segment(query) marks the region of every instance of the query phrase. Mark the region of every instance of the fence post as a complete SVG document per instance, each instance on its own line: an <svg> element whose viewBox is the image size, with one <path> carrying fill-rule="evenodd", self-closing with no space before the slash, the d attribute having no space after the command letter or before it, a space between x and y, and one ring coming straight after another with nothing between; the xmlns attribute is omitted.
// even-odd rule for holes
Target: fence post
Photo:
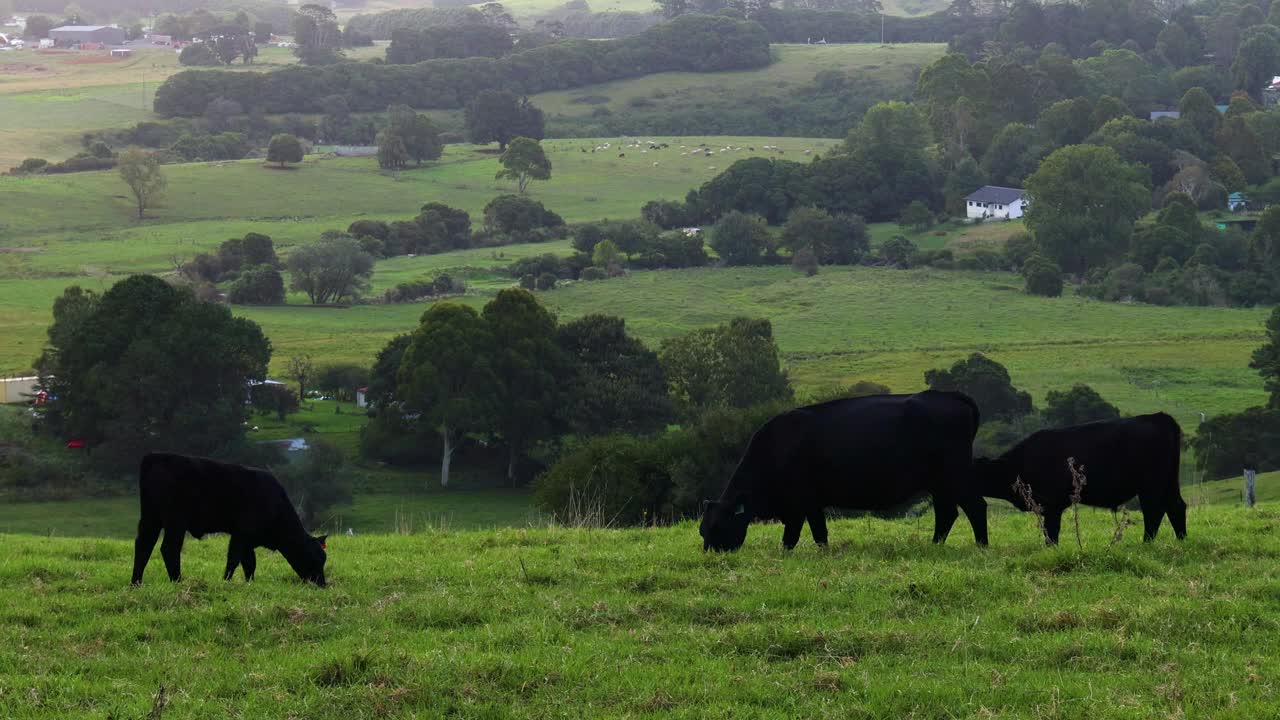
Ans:
<svg viewBox="0 0 1280 720"><path fill-rule="evenodd" d="M1252 508L1255 504L1255 490L1256 470L1249 468L1244 468L1245 484L1245 501L1246 507Z"/></svg>

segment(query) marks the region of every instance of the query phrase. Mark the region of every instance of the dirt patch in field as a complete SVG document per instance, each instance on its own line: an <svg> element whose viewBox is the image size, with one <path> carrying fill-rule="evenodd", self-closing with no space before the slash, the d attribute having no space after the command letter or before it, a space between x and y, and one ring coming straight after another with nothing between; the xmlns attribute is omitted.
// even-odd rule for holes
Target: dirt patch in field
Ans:
<svg viewBox="0 0 1280 720"><path fill-rule="evenodd" d="M49 68L45 66L26 63L14 63L10 64L0 65L0 74L7 75L35 75L50 72Z"/></svg>
<svg viewBox="0 0 1280 720"><path fill-rule="evenodd" d="M36 253L41 251L41 248L35 247L0 247L0 254L11 253Z"/></svg>
<svg viewBox="0 0 1280 720"><path fill-rule="evenodd" d="M95 55L91 56L84 56L68 59L65 64L72 65L98 64L116 62L125 58L115 58L108 55Z"/></svg>

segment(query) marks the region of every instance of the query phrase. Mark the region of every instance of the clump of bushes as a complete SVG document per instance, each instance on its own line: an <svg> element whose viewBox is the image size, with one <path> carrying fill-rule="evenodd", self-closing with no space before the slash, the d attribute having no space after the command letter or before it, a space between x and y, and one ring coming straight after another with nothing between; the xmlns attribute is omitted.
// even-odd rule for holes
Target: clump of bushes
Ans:
<svg viewBox="0 0 1280 720"><path fill-rule="evenodd" d="M399 283L395 287L385 291L383 298L385 303L403 303L412 302L425 298L462 294L466 292L466 286L463 281L451 278L448 274L443 274L431 280L422 280Z"/></svg>

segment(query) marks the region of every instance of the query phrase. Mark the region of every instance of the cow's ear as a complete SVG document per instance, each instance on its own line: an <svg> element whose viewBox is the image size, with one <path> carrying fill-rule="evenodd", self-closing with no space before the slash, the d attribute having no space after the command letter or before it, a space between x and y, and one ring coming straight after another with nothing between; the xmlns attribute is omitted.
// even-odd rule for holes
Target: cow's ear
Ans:
<svg viewBox="0 0 1280 720"><path fill-rule="evenodd" d="M707 499L703 499L701 505L701 510L705 513L707 509L711 506L711 500Z"/></svg>
<svg viewBox="0 0 1280 720"><path fill-rule="evenodd" d="M328 534L316 538L320 544L323 549L327 549L327 540Z"/></svg>
<svg viewBox="0 0 1280 720"><path fill-rule="evenodd" d="M745 513L745 504L738 504L735 509L735 515L741 515Z"/></svg>

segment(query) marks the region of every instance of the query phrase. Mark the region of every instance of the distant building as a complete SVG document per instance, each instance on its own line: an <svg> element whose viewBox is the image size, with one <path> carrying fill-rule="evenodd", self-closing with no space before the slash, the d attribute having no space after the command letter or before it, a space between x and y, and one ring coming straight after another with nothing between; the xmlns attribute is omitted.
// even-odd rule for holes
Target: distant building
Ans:
<svg viewBox="0 0 1280 720"><path fill-rule="evenodd" d="M1165 118L1175 120L1180 119L1180 111L1151 111L1148 119L1153 122L1157 120Z"/></svg>
<svg viewBox="0 0 1280 720"><path fill-rule="evenodd" d="M1025 190L995 186L984 186L966 197L966 216L971 219L1014 219L1022 217L1027 201Z"/></svg>
<svg viewBox="0 0 1280 720"><path fill-rule="evenodd" d="M1247 209L1248 199L1244 193L1240 192L1234 192L1229 195L1227 203L1228 209L1232 212L1239 212Z"/></svg>
<svg viewBox="0 0 1280 720"><path fill-rule="evenodd" d="M31 401L37 393L36 385L39 379L35 375L25 377L16 377L0 378L0 403L26 403Z"/></svg>
<svg viewBox="0 0 1280 720"><path fill-rule="evenodd" d="M356 398L355 403L358 408L363 408L368 407L367 397L368 387L363 387L357 388L355 398Z"/></svg>
<svg viewBox="0 0 1280 720"><path fill-rule="evenodd" d="M132 56L132 50L127 48L115 48L110 50L111 57L120 58L127 58Z"/></svg>
<svg viewBox="0 0 1280 720"><path fill-rule="evenodd" d="M118 27L106 26L80 26L70 25L51 29L48 36L57 46L66 47L88 43L97 43L105 45L116 45L123 44L127 38L126 31Z"/></svg>

